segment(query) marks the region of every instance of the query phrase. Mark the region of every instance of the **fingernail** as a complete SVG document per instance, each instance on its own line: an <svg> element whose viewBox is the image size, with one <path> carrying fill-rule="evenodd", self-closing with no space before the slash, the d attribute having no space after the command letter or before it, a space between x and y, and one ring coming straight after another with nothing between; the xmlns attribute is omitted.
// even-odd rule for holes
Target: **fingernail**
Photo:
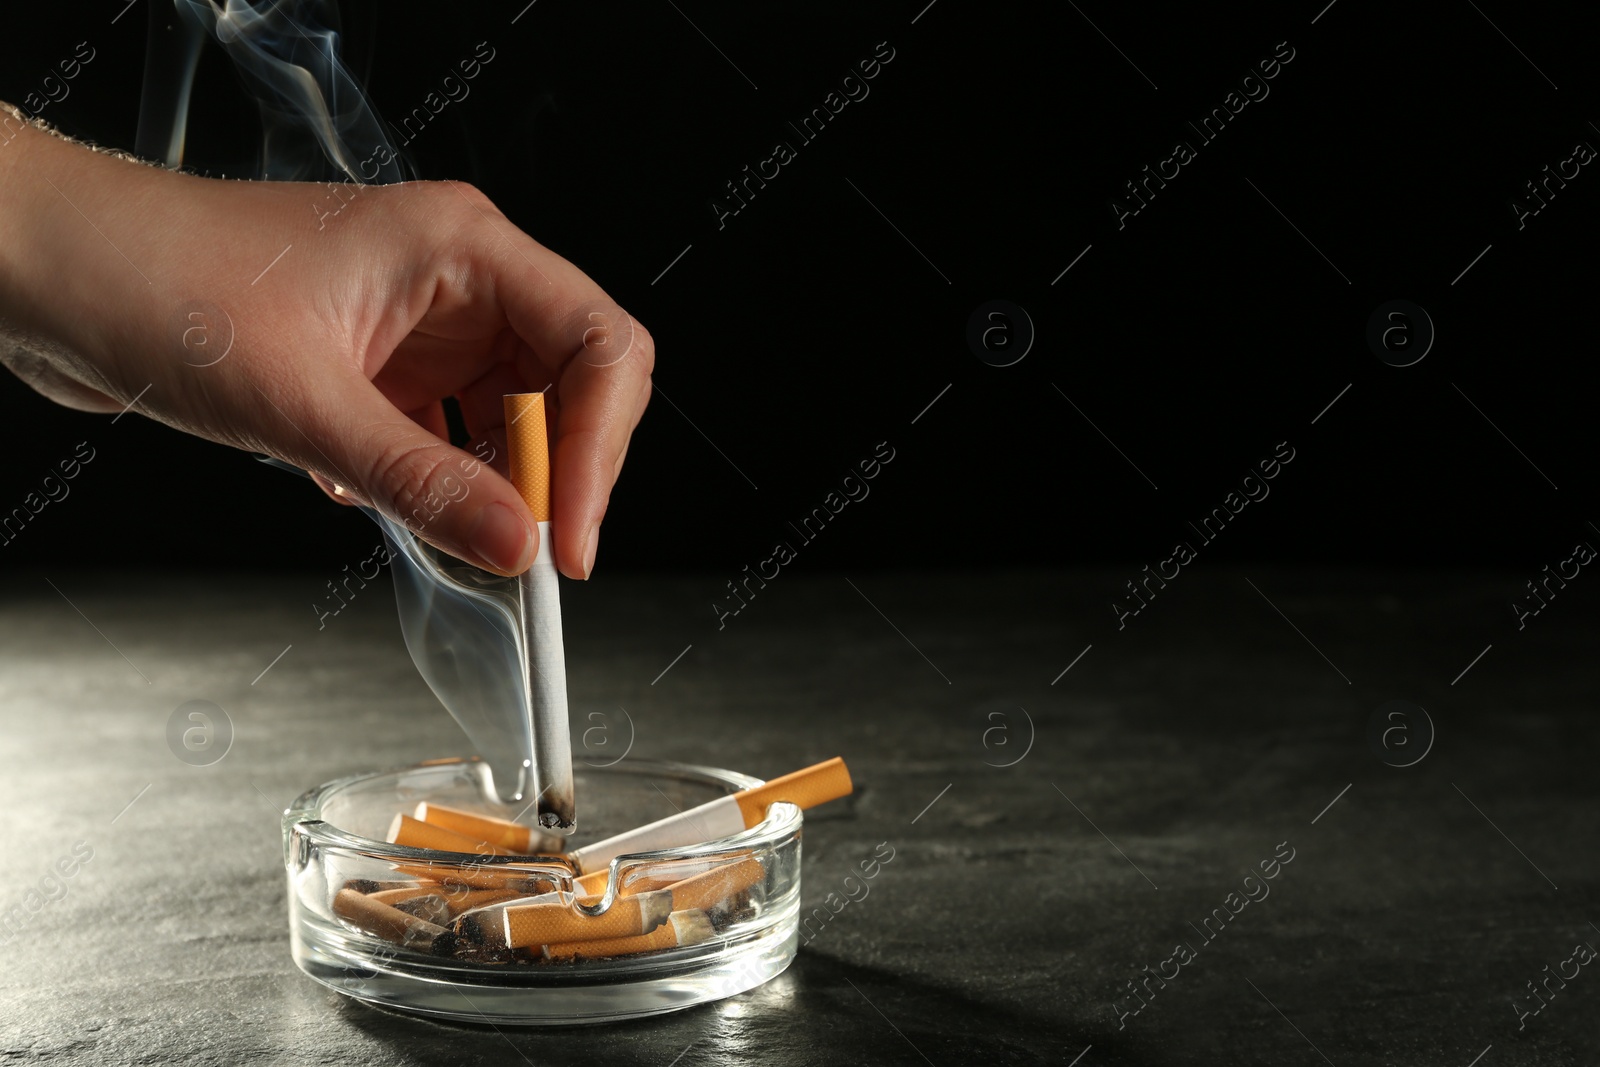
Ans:
<svg viewBox="0 0 1600 1067"><path fill-rule="evenodd" d="M533 547L532 533L526 522L506 504L497 502L490 504L481 510L468 533L468 548L493 568L509 574L516 574L526 570L531 562Z"/></svg>
<svg viewBox="0 0 1600 1067"><path fill-rule="evenodd" d="M591 529L587 538L584 560L584 576L586 580L591 576L596 556L600 526L597 522Z"/></svg>

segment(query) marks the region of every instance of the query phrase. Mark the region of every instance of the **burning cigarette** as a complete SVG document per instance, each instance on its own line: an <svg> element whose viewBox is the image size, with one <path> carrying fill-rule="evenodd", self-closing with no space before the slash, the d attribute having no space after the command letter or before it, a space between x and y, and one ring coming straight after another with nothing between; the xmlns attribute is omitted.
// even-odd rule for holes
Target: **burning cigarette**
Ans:
<svg viewBox="0 0 1600 1067"><path fill-rule="evenodd" d="M837 757L740 792L726 796L568 853L567 860L582 874L602 871L617 855L660 850L717 840L755 826L765 818L768 806L778 801L788 801L804 809L847 795L853 790L849 772L841 758Z"/></svg>
<svg viewBox="0 0 1600 1067"><path fill-rule="evenodd" d="M449 955L455 949L456 937L440 925L418 917L350 889L345 889L336 894L331 907L340 918L369 933L402 946L435 955Z"/></svg>
<svg viewBox="0 0 1600 1067"><path fill-rule="evenodd" d="M559 848L559 843L537 829L504 819L465 811L424 801L417 804L413 815L416 820L504 849L510 854L526 856L546 853Z"/></svg>
<svg viewBox="0 0 1600 1067"><path fill-rule="evenodd" d="M538 552L530 568L519 577L524 669L529 708L539 823L543 826L569 828L574 824L574 793L558 580L551 532L550 469L543 393L505 395L504 406L511 480L538 523Z"/></svg>
<svg viewBox="0 0 1600 1067"><path fill-rule="evenodd" d="M513 948L636 936L649 933L667 920L672 908L672 896L666 890L616 898L606 911L598 915L588 915L565 903L555 902L507 906L504 911L504 942Z"/></svg>
<svg viewBox="0 0 1600 1067"><path fill-rule="evenodd" d="M689 909L672 911L667 922L648 933L636 936L544 945L543 954L546 959L567 959L579 956L590 958L618 956L696 944L713 937L714 927L704 911Z"/></svg>

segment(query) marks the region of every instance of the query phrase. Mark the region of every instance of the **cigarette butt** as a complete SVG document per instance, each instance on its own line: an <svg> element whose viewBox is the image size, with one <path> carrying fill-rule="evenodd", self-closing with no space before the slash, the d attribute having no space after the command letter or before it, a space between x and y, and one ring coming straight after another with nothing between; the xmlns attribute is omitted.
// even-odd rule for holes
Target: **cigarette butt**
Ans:
<svg viewBox="0 0 1600 1067"><path fill-rule="evenodd" d="M501 848L514 855L536 855L560 846L537 829L508 820L435 804L424 801L417 804L414 814L416 820Z"/></svg>
<svg viewBox="0 0 1600 1067"><path fill-rule="evenodd" d="M491 905L467 911L456 919L451 929L462 941L474 946L492 949L506 949L504 907L497 905Z"/></svg>
<svg viewBox="0 0 1600 1067"><path fill-rule="evenodd" d="M470 889L456 888L447 892L445 898L451 909L451 915L455 917L475 909L525 898L531 895L523 891L506 889Z"/></svg>
<svg viewBox="0 0 1600 1067"><path fill-rule="evenodd" d="M419 878L438 882L447 886L475 890L489 890L510 891L523 895L536 895L550 892L556 888L556 882L550 871L514 864L420 864L416 865L397 865L396 869Z"/></svg>
<svg viewBox="0 0 1600 1067"><path fill-rule="evenodd" d="M617 898L605 912L593 916L585 914L566 904L557 902L507 906L504 911L505 942L512 948L560 943L635 936L648 933L666 921L672 909L670 892L659 891Z"/></svg>
<svg viewBox="0 0 1600 1067"><path fill-rule="evenodd" d="M363 879L348 879L343 888L366 894L412 886L416 883L407 881Z"/></svg>
<svg viewBox="0 0 1600 1067"><path fill-rule="evenodd" d="M332 906L334 913L359 929L397 944L435 955L449 955L455 947L456 937L443 927L349 889L343 889L335 896Z"/></svg>
<svg viewBox="0 0 1600 1067"><path fill-rule="evenodd" d="M725 905L734 897L765 877L765 868L753 856L740 861L723 865L672 885L667 891L671 896L673 910L709 911Z"/></svg>
<svg viewBox="0 0 1600 1067"><path fill-rule="evenodd" d="M853 785L843 760L837 757L780 777L753 788L722 797L571 852L565 857L582 875L602 871L611 860L626 853L661 850L717 840L757 825L766 817L767 809L776 801L787 801L806 809L851 793Z"/></svg>
<svg viewBox="0 0 1600 1067"><path fill-rule="evenodd" d="M451 920L452 914L450 905L441 893L436 892L414 897L392 905L399 910L442 927L447 925Z"/></svg>
<svg viewBox="0 0 1600 1067"><path fill-rule="evenodd" d="M396 815L388 833L388 842L409 847L448 852L466 853L482 855L514 855L511 850L499 847L479 838L470 837L455 831L402 814Z"/></svg>
<svg viewBox="0 0 1600 1067"><path fill-rule="evenodd" d="M425 882L400 887L373 891L368 894L373 899L392 907L419 897L441 893L441 884L436 882Z"/></svg>
<svg viewBox="0 0 1600 1067"><path fill-rule="evenodd" d="M455 933L470 944L492 948L507 948L504 914L508 907L541 904L556 904L565 908L568 900L558 891L531 896L521 893L506 895L486 890L476 907L461 910L452 928ZM598 896L579 896L576 902L591 907L598 905L602 898Z"/></svg>
<svg viewBox="0 0 1600 1067"><path fill-rule="evenodd" d="M544 947L545 959L569 959L574 957L597 958L619 956L696 944L710 938L715 933L711 921L703 911L692 909L671 911L667 921L653 931L637 936L552 944Z"/></svg>

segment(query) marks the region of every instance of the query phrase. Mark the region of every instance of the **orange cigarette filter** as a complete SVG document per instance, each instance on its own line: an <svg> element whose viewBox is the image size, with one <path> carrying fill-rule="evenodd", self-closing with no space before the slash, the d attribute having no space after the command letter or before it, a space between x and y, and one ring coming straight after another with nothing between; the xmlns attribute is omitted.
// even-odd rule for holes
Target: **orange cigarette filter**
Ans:
<svg viewBox="0 0 1600 1067"><path fill-rule="evenodd" d="M537 522L550 522L550 471L544 400L543 393L507 394L504 401L510 480L524 500Z"/></svg>
<svg viewBox="0 0 1600 1067"><path fill-rule="evenodd" d="M397 814L389 830L388 839L391 843L409 847L439 851L485 855L514 855L513 851L493 844L488 841L470 836L403 814Z"/></svg>
<svg viewBox="0 0 1600 1067"><path fill-rule="evenodd" d="M472 839L476 839L515 855L534 855L545 851L548 846L545 835L536 829L508 820L421 801L416 807L414 814L416 820Z"/></svg>
<svg viewBox="0 0 1600 1067"><path fill-rule="evenodd" d="M679 910L671 913L665 923L648 933L637 936L555 944L544 946L543 953L546 959L599 958L619 956L697 944L713 936L714 926L702 910Z"/></svg>
<svg viewBox="0 0 1600 1067"><path fill-rule="evenodd" d="M848 770L842 758L836 757L816 765L775 778L759 786L737 793L735 797L748 826L754 826L766 817L767 808L774 802L787 801L805 809L851 794L853 786Z"/></svg>
<svg viewBox="0 0 1600 1067"><path fill-rule="evenodd" d="M598 870L582 876L574 880L575 887L582 894L592 896L600 896L604 894L609 878L609 870ZM639 890L630 888L623 888L618 895L625 895ZM650 886L655 889L664 888L661 886Z"/></svg>
<svg viewBox="0 0 1600 1067"><path fill-rule="evenodd" d="M664 890L616 898L606 911L596 916L587 915L566 904L557 902L508 906L504 912L506 944L514 948L635 936L651 932L666 921L672 909L672 895Z"/></svg>

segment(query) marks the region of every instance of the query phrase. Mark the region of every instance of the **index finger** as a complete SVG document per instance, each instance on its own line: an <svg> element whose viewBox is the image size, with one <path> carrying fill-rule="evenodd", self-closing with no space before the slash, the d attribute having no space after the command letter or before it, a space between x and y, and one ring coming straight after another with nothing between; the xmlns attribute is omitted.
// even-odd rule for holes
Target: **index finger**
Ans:
<svg viewBox="0 0 1600 1067"><path fill-rule="evenodd" d="M655 344L646 330L579 269L520 232L506 233L493 262L496 292L511 327L528 347L527 357L537 364L523 369L525 378L553 377L560 407L552 444L552 529L557 567L571 578L587 578L592 569L597 535L632 432L648 402Z"/></svg>

